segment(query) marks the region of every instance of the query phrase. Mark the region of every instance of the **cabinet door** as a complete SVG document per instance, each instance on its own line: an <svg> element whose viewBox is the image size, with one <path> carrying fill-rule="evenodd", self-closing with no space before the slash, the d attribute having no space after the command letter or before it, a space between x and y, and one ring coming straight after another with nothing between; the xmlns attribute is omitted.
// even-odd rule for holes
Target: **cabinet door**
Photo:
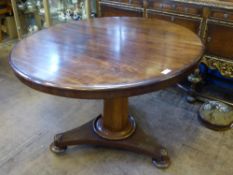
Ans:
<svg viewBox="0 0 233 175"><path fill-rule="evenodd" d="M193 31L198 34L199 33L199 29L201 21L201 19L194 19L178 16L171 15L167 14L157 13L149 12L148 14L148 18L154 18L161 19L176 23L177 24L181 25Z"/></svg>
<svg viewBox="0 0 233 175"><path fill-rule="evenodd" d="M143 12L135 9L136 10L132 9L128 9L127 7L109 6L104 4L100 4L101 17L114 16L126 16L137 17L141 17L143 16Z"/></svg>
<svg viewBox="0 0 233 175"><path fill-rule="evenodd" d="M221 25L216 23L208 22L207 41L206 46L206 50L208 54L212 54L217 56L224 57L228 58L233 60L233 48L232 50L233 44L233 27Z"/></svg>

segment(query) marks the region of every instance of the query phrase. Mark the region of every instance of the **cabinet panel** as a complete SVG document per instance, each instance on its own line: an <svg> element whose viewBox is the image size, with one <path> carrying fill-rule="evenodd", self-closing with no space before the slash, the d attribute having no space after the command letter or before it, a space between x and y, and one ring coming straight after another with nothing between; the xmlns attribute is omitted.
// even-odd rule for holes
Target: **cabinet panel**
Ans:
<svg viewBox="0 0 233 175"><path fill-rule="evenodd" d="M233 60L233 48L232 50L233 42L233 28L212 23L208 23L208 30L207 35L208 33L206 47L208 55L209 54L215 54L213 55L229 58Z"/></svg>
<svg viewBox="0 0 233 175"><path fill-rule="evenodd" d="M130 9L124 9L119 7L109 6L102 4L100 5L101 11L101 17L114 16L125 16L138 17L142 17L143 15L143 13L139 11L133 11L132 9L128 10Z"/></svg>
<svg viewBox="0 0 233 175"><path fill-rule="evenodd" d="M233 13L228 11L213 10L211 13L210 18L220 20L228 21L233 22Z"/></svg>
<svg viewBox="0 0 233 175"><path fill-rule="evenodd" d="M148 17L150 18L154 18L161 19L176 23L177 24L181 25L193 31L198 34L199 32L200 21L196 20L194 20L182 17L166 15L155 13L148 13Z"/></svg>
<svg viewBox="0 0 233 175"><path fill-rule="evenodd" d="M103 0L100 2L113 3L118 3L130 5L140 7L144 6L143 5L143 0Z"/></svg>
<svg viewBox="0 0 233 175"><path fill-rule="evenodd" d="M154 18L168 21L171 21L171 16L158 14L154 13L148 13L148 18Z"/></svg>
<svg viewBox="0 0 233 175"><path fill-rule="evenodd" d="M157 9L165 11L178 13L187 14L198 16L200 16L202 12L201 8L197 6L193 6L185 4L183 4L172 2L166 2L162 0L156 0L158 1L150 0L149 0L148 7L150 9Z"/></svg>

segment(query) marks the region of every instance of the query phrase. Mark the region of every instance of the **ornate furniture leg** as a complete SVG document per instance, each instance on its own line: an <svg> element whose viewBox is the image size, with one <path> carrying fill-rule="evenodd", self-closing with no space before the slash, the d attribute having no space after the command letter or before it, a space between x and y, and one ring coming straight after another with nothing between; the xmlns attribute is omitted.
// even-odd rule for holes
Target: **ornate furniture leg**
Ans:
<svg viewBox="0 0 233 175"><path fill-rule="evenodd" d="M199 72L199 69L196 69L193 74L192 74L188 77L188 81L191 82L191 86L189 90L188 91L187 101L190 103L194 103L196 100L195 90L196 92L198 88L198 87L202 81L202 78Z"/></svg>
<svg viewBox="0 0 233 175"><path fill-rule="evenodd" d="M109 99L105 99L104 104L104 114L99 116L94 120L87 123L82 126L66 132L62 133L56 135L54 141L51 145L51 151L56 153L63 152L68 146L86 144L103 146L107 147L124 149L138 153L145 154L151 156L154 165L159 168L166 168L169 166L170 162L166 149L157 143L155 139L145 134L141 128L136 126L135 120L132 116L128 116L128 98L124 97Z"/></svg>

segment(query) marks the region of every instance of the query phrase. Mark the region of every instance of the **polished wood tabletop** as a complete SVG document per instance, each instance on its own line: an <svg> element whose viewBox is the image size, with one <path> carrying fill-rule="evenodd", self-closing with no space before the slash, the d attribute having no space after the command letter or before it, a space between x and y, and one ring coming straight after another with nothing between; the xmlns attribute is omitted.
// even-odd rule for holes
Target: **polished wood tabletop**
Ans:
<svg viewBox="0 0 233 175"><path fill-rule="evenodd" d="M160 20L139 18L117 17L112 18L101 18L59 25L39 32L19 42L12 51L10 58L10 63L17 77L26 84L31 87L47 93L69 97L80 98L99 98L104 99L103 113L93 120L77 128L56 135L53 142L50 147L51 151L55 153L59 153L65 151L68 146L87 144L118 148L124 149L151 156L153 164L159 168L167 168L170 164L170 159L165 148L158 143L155 138L148 135L139 127L136 130L136 122L133 116L128 113L128 97L157 90L171 85L182 79L194 69L203 53L203 46L198 36L187 29L178 25Z"/></svg>
<svg viewBox="0 0 233 175"><path fill-rule="evenodd" d="M150 19L126 17L115 17L113 18L101 18L58 25L38 32L26 38L18 43L13 50L10 56L10 63L17 76L25 83L38 90L53 94L70 97L85 98L106 98L118 96L129 96L136 95L160 89L175 83L183 78L195 67L203 53L203 46L201 41L198 36L189 30L181 26L164 21L154 19Z"/></svg>

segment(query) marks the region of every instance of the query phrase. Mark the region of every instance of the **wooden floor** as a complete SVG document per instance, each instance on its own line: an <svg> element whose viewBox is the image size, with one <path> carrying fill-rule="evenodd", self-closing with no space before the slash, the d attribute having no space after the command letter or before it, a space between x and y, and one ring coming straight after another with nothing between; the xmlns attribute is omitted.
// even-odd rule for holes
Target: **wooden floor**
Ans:
<svg viewBox="0 0 233 175"><path fill-rule="evenodd" d="M45 94L32 90L24 85L15 78L10 69L7 61L7 57L12 46L10 42L9 44L0 45L0 151L0 175L233 175L233 131L231 130L224 132L215 132L201 126L197 120L197 112L199 104L191 105L185 102L185 93L174 87L161 91L140 96L130 98L130 113L134 115L139 123L146 128L146 132L152 135L167 147L171 158L172 164L167 170L159 170L152 165L150 157L145 156L120 150L114 150L97 147L85 146L72 147L64 154L59 156L55 155L49 151L48 147L53 139L54 134L80 125L96 117L102 110L102 101L94 100L79 100L53 96Z"/></svg>

